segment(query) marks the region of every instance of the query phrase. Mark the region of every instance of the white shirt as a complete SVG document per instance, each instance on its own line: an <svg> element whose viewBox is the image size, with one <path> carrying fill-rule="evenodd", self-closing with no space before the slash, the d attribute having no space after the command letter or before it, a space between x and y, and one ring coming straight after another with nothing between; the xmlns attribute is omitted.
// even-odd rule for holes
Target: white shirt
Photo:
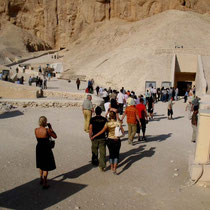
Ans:
<svg viewBox="0 0 210 210"><path fill-rule="evenodd" d="M119 92L117 96L117 102L121 104L125 103L124 102L125 97L123 93Z"/></svg>
<svg viewBox="0 0 210 210"><path fill-rule="evenodd" d="M106 114L108 110L110 105L110 102L106 102L104 105L105 111Z"/></svg>
<svg viewBox="0 0 210 210"><path fill-rule="evenodd" d="M108 92L104 91L103 90L102 97L105 98L108 96Z"/></svg>
<svg viewBox="0 0 210 210"><path fill-rule="evenodd" d="M101 88L103 87L99 88L99 92L102 93L103 92L103 88Z"/></svg>

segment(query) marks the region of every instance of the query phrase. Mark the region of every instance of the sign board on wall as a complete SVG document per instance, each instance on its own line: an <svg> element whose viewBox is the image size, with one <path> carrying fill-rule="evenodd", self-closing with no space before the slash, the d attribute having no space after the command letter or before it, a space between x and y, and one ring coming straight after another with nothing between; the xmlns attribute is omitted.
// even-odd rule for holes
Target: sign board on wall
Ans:
<svg viewBox="0 0 210 210"><path fill-rule="evenodd" d="M163 88L166 89L172 87L171 82L167 81L163 81L161 87L165 87Z"/></svg>
<svg viewBox="0 0 210 210"><path fill-rule="evenodd" d="M146 81L145 84L145 90L150 89L153 87L154 88L156 88L156 82L154 81Z"/></svg>

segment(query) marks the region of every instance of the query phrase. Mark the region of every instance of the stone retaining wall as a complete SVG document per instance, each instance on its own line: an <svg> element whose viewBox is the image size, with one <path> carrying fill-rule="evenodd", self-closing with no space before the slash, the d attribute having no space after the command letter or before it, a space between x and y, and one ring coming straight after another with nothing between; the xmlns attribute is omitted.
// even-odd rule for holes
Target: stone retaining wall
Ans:
<svg viewBox="0 0 210 210"><path fill-rule="evenodd" d="M77 93L67 92L57 91L43 90L43 96L49 98L63 98L73 100L84 100L86 96L86 94L84 93Z"/></svg>
<svg viewBox="0 0 210 210"><path fill-rule="evenodd" d="M82 101L73 101L67 102L68 101L63 102L61 101L56 102L40 101L9 101L4 101L4 103L9 104L15 107L19 107L26 108L28 107L33 108L39 108L37 107L44 108L51 108L49 107L59 108L76 107L81 107L82 105Z"/></svg>
<svg viewBox="0 0 210 210"><path fill-rule="evenodd" d="M14 107L20 107L24 108L31 107L37 108L39 107L44 108L48 108L52 107L57 108L78 107L82 108L83 100L62 100L64 99L56 100L45 100L41 99L33 100L22 100L4 99L0 99L0 104L9 105L10 105ZM98 99L94 98L92 102L94 107L99 106L101 106L102 110L104 108L103 104L103 100Z"/></svg>

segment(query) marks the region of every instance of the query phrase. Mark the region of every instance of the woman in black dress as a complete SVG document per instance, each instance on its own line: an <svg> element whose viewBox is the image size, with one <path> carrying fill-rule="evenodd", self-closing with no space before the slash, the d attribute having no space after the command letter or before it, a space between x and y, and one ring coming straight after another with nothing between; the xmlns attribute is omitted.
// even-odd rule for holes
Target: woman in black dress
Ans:
<svg viewBox="0 0 210 210"><path fill-rule="evenodd" d="M49 184L48 186L47 182L48 171L54 170L56 167L54 158L50 142L50 137L57 138L57 136L55 132L53 131L52 127L48 122L47 124L47 119L45 116L41 116L39 119L39 123L40 127L35 129L35 135L37 139L36 154L36 165L40 170L40 184L43 185L43 189L45 189L49 188ZM45 127L48 126L48 128Z"/></svg>

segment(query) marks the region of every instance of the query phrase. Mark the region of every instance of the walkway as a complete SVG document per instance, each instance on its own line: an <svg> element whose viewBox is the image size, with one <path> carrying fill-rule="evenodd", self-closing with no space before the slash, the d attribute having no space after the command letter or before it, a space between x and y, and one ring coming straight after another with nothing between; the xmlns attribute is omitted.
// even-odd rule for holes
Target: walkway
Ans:
<svg viewBox="0 0 210 210"><path fill-rule="evenodd" d="M174 109L174 113L175 120L169 121L166 116L167 104L161 103L157 104L155 108L156 115L154 120L149 123L147 129L148 142L136 142L135 146L128 145L126 135L122 140L120 163L118 170L119 176L113 175L109 169L104 173L100 172L98 168L93 168L89 161L91 158L90 146L90 141L87 134L83 132L83 117L80 109L58 109L54 108L44 109L20 109L0 116L1 139L0 156L0 164L1 168L0 179L0 207L16 209L42 209L46 208L53 209L91 209L95 210L102 209L126 210L130 209L153 210L178 210L176 209L204 210L208 209L210 205L210 189L196 186L189 186L189 172L188 167L189 157L193 155L195 145L190 142L192 130L190 123L184 110L185 106L182 101L175 103ZM35 167L35 151L36 141L34 135L34 129L37 125L38 117L45 114L57 133L58 137L54 151L57 167L55 171L50 172L49 178L57 177L49 182L51 187L46 193L41 189L38 183L39 172Z"/></svg>

